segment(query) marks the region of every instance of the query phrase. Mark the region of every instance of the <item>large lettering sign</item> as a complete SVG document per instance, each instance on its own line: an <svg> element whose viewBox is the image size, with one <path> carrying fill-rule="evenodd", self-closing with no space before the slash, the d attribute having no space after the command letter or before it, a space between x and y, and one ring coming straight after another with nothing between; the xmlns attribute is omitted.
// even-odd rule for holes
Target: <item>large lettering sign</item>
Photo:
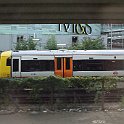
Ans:
<svg viewBox="0 0 124 124"><path fill-rule="evenodd" d="M92 33L92 29L90 25L86 24L85 25L79 24L59 24L59 31L63 31L64 30L66 32L70 32L78 34L81 34L79 35L83 34L87 35Z"/></svg>

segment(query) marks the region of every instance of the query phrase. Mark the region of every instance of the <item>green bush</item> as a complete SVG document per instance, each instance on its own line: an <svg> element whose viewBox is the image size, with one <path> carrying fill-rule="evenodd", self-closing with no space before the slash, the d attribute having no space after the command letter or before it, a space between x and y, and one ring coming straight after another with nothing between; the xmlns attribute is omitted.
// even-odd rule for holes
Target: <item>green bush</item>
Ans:
<svg viewBox="0 0 124 124"><path fill-rule="evenodd" d="M101 39L99 38L94 39L88 38L84 38L82 41L82 49L87 50L94 50L105 49L105 47Z"/></svg>
<svg viewBox="0 0 124 124"><path fill-rule="evenodd" d="M23 89L26 88L32 88L39 89L48 90L50 91L51 89L58 90L66 88L82 88L86 90L100 90L101 88L101 83L104 82L104 86L106 90L112 89L112 88L116 87L116 82L121 80L121 82L123 78L107 77L79 77L63 78L54 76L51 76L47 77L43 77L27 78L13 78L7 79L1 78L0 81L0 92L4 92L6 90L4 89L17 88Z"/></svg>
<svg viewBox="0 0 124 124"><path fill-rule="evenodd" d="M82 41L82 43L77 43L70 47L69 48L69 49L78 50L98 50L105 49L105 45L103 43L101 38L92 39L88 37L85 37Z"/></svg>
<svg viewBox="0 0 124 124"><path fill-rule="evenodd" d="M15 48L15 50L36 50L37 43L34 41L32 41L34 40L30 38L27 40L22 40L17 42Z"/></svg>
<svg viewBox="0 0 124 124"><path fill-rule="evenodd" d="M80 88L85 90L87 92L94 91L96 92L97 90L99 94L101 93L102 89L102 83L104 83L104 90L106 91L110 90L114 88L116 88L116 82L120 80L122 81L124 78L106 77L79 77L63 78L54 76L50 76L48 77L44 77L26 78L13 78L7 79L1 78L0 81L0 97L4 99L0 99L4 101L9 95L12 89L22 90L25 89L31 89L30 92L31 97L36 101L37 100L38 100L41 90L43 91L47 91L51 93L51 104L53 104L53 99L54 95L53 95L55 91L61 92L65 90L65 89L72 88L76 88L76 89Z"/></svg>
<svg viewBox="0 0 124 124"><path fill-rule="evenodd" d="M46 49L53 50L57 50L57 42L54 35L52 35L48 40L46 45L45 48Z"/></svg>

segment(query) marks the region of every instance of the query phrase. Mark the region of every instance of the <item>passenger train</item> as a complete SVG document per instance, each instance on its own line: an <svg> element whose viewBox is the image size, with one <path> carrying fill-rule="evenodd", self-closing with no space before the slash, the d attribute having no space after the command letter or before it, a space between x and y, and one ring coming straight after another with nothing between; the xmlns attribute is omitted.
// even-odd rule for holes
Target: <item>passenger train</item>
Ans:
<svg viewBox="0 0 124 124"><path fill-rule="evenodd" d="M39 51L35 50L27 51L6 51L1 53L0 56L0 78L19 77L27 77L42 76L46 76L55 75L63 77L82 76L124 76L124 50L67 50L61 49L59 50L55 50Z"/></svg>

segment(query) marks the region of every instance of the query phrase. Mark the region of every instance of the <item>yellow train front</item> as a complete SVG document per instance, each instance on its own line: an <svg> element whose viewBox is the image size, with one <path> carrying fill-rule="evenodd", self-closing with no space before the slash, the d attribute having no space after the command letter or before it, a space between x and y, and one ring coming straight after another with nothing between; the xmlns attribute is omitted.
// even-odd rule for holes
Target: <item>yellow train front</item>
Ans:
<svg viewBox="0 0 124 124"><path fill-rule="evenodd" d="M0 78L19 77L25 77L44 76L48 76L55 75L63 77L82 76L124 76L124 50L49 50L43 51L32 50L28 51L6 51L1 53L0 56Z"/></svg>
<svg viewBox="0 0 124 124"><path fill-rule="evenodd" d="M11 56L12 52L10 51L5 51L7 52L2 52L0 55L0 77L2 78L6 78L9 77L7 78L11 77Z"/></svg>

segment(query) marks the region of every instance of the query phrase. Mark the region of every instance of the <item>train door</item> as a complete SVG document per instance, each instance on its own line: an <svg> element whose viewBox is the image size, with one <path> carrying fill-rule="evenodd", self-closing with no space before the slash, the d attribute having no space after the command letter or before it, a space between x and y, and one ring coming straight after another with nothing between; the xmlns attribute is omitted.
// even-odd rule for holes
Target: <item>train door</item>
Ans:
<svg viewBox="0 0 124 124"><path fill-rule="evenodd" d="M12 60L12 77L20 77L21 75L21 66L20 68L21 64L21 60L20 57L13 57Z"/></svg>
<svg viewBox="0 0 124 124"><path fill-rule="evenodd" d="M72 77L72 57L55 57L55 61L54 59L55 65L55 75L63 77Z"/></svg>

